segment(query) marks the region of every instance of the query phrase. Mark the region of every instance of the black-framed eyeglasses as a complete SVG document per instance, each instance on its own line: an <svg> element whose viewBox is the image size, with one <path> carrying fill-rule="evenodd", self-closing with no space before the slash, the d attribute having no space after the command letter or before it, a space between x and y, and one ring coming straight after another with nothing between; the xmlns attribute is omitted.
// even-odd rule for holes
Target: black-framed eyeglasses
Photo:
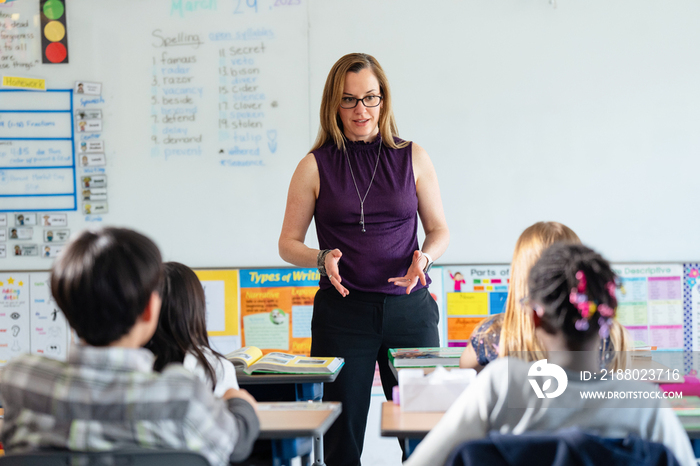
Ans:
<svg viewBox="0 0 700 466"><path fill-rule="evenodd" d="M360 99L352 97L345 96L341 98L340 107L346 109L351 109L355 108L360 100L365 107L371 108L379 106L383 98L382 96L376 95L369 95Z"/></svg>

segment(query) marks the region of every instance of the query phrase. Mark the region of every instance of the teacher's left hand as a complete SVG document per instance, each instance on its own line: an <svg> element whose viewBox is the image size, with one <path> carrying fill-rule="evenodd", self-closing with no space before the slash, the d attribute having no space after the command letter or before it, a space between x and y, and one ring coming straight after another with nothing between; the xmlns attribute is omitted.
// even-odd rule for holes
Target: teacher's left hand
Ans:
<svg viewBox="0 0 700 466"><path fill-rule="evenodd" d="M406 287L406 294L410 294L410 293L420 280L421 284L425 286L427 284L422 264L425 265L426 260L420 250L416 250L413 254L412 262L405 276L403 277L399 277L389 278L388 281L393 283L398 286Z"/></svg>

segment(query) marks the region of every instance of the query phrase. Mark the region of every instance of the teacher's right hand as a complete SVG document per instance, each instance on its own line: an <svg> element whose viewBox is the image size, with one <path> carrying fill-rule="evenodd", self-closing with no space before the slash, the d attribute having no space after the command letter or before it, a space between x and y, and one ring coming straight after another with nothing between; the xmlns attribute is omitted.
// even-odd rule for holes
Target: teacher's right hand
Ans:
<svg viewBox="0 0 700 466"><path fill-rule="evenodd" d="M331 283L340 294L344 297L348 295L349 291L345 287L341 285L342 279L340 276L338 265L339 261L342 256L342 252L338 249L333 249L325 256L325 269Z"/></svg>

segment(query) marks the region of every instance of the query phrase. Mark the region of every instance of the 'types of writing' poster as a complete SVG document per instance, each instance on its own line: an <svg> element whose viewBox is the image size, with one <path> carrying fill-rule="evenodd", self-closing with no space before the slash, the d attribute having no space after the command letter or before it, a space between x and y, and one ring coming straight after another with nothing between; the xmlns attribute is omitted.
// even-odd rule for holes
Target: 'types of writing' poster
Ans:
<svg viewBox="0 0 700 466"><path fill-rule="evenodd" d="M0 273L0 366L3 366L13 358L25 353L37 354L61 360L66 359L70 342L70 330L64 316L51 297L49 286L49 273L16 273Z"/></svg>
<svg viewBox="0 0 700 466"><path fill-rule="evenodd" d="M448 346L466 346L472 332L480 322L491 315L504 313L509 284L510 265L456 265L443 267L443 284L447 313L447 336Z"/></svg>
<svg viewBox="0 0 700 466"><path fill-rule="evenodd" d="M249 269L240 271L240 295L243 341L243 346L256 346L265 353L276 350L296 354L309 355L311 343L311 322L314 296L318 288L319 272L315 269L285 269Z"/></svg>
<svg viewBox="0 0 700 466"><path fill-rule="evenodd" d="M682 264L613 264L613 269L619 277L622 288L617 291L618 306L617 317L630 333L635 346L640 347L650 346L666 350L680 350L684 349L683 268Z"/></svg>

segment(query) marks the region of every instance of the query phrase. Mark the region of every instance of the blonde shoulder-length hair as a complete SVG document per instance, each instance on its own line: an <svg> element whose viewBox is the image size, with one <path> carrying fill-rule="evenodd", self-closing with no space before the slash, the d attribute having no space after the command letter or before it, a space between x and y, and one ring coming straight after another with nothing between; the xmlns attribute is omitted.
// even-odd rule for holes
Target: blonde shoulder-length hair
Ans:
<svg viewBox="0 0 700 466"><path fill-rule="evenodd" d="M410 143L407 141L395 142L394 137L398 137L398 131L393 112L391 94L389 84L383 69L373 56L362 53L351 53L340 58L333 66L328 75L324 88L320 110L320 128L315 142L310 152L315 151L330 141L333 141L340 151L345 149L345 140L342 122L338 114L344 89L346 75L350 72L357 73L364 69L368 68L373 72L379 83L382 100L378 126L384 145L393 148L402 148Z"/></svg>
<svg viewBox="0 0 700 466"><path fill-rule="evenodd" d="M511 265L510 281L499 345L499 357L512 355L531 361L535 361L546 357L546 353L542 344L536 336L533 320L530 315L523 310L520 302L527 294L527 284L530 270L546 248L555 242L563 242L581 244L580 239L573 230L563 224L555 222L538 222L524 230L516 244ZM630 350L630 338L626 329L615 319L610 331L610 339L615 352L611 365L613 369L626 367L625 353Z"/></svg>

